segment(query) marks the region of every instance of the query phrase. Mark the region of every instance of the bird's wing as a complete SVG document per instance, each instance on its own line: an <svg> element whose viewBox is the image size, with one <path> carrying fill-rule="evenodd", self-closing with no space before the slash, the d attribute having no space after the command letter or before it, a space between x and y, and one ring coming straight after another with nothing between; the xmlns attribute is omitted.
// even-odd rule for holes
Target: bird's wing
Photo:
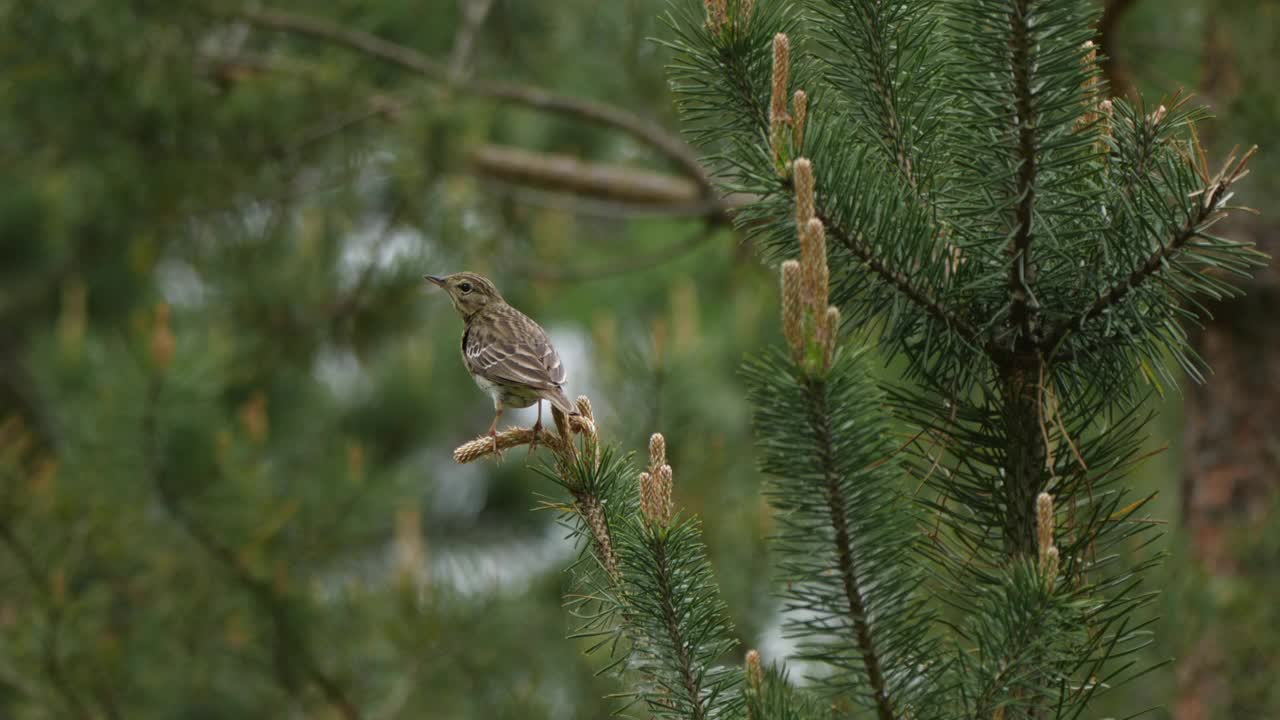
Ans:
<svg viewBox="0 0 1280 720"><path fill-rule="evenodd" d="M464 338L463 355L469 370L495 383L524 386L544 390L558 389L566 381L566 371L544 330L533 321L516 310L508 308L507 312L496 313L485 321L472 322Z"/></svg>

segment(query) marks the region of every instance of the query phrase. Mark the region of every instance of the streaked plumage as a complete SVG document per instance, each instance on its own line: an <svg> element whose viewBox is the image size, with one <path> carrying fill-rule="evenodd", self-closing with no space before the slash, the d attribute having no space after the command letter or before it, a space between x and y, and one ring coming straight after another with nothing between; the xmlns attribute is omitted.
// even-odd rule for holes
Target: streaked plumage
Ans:
<svg viewBox="0 0 1280 720"><path fill-rule="evenodd" d="M468 370L482 387L504 406L521 408L530 406L539 399L546 399L568 415L576 411L562 391L567 372L544 330L534 321L505 302L486 306L468 318L462 341L462 355Z"/></svg>
<svg viewBox="0 0 1280 720"><path fill-rule="evenodd" d="M446 290L466 325L462 340L462 353L465 366L480 387L493 397L495 417L489 433L496 438L496 425L505 408L524 408L538 403L539 411L538 426L542 425L540 400L546 400L567 415L578 413L563 391L567 373L545 331L533 320L506 303L492 282L476 273L463 272L443 277L426 276L428 280Z"/></svg>

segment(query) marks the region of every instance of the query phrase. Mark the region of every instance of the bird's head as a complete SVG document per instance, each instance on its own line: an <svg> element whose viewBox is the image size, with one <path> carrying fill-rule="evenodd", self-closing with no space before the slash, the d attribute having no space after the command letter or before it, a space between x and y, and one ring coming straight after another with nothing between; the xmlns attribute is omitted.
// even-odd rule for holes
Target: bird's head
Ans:
<svg viewBox="0 0 1280 720"><path fill-rule="evenodd" d="M466 319L490 303L503 302L502 297L493 283L481 275L470 272L461 272L444 276L425 276L426 280L445 290L448 294L456 310Z"/></svg>

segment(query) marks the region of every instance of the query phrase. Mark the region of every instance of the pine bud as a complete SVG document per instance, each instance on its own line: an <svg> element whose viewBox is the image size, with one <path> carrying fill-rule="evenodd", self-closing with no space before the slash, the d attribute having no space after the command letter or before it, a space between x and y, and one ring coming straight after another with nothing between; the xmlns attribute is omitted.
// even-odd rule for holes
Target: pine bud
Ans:
<svg viewBox="0 0 1280 720"><path fill-rule="evenodd" d="M704 0L704 5L706 10L707 16L706 24L709 29L716 33L721 32L725 26L727 19L727 0Z"/></svg>
<svg viewBox="0 0 1280 720"><path fill-rule="evenodd" d="M750 21L754 7L754 0L739 0L737 7L737 13L735 19L735 26L739 28L746 28Z"/></svg>
<svg viewBox="0 0 1280 720"><path fill-rule="evenodd" d="M1054 533L1054 514L1052 497L1045 491L1038 495L1036 502L1037 520L1038 542L1040 565L1044 568L1048 551L1053 547Z"/></svg>
<svg viewBox="0 0 1280 720"><path fill-rule="evenodd" d="M839 334L841 319L841 314L838 307L832 305L827 308L824 329L825 365L829 369L833 361L835 352L839 344Z"/></svg>
<svg viewBox="0 0 1280 720"><path fill-rule="evenodd" d="M1042 574L1049 592L1053 590L1055 585L1060 566L1060 555L1058 547L1050 547L1046 553L1045 561L1042 567Z"/></svg>
<svg viewBox="0 0 1280 720"><path fill-rule="evenodd" d="M573 420L586 420L582 423L584 440L584 449L588 455L598 461L599 457L599 447L592 408L588 396L581 395L576 398L576 406L581 417Z"/></svg>
<svg viewBox="0 0 1280 720"><path fill-rule="evenodd" d="M751 649L746 654L745 662L747 679L751 689L758 692L763 687L764 679L764 673L760 653L755 649Z"/></svg>
<svg viewBox="0 0 1280 720"><path fill-rule="evenodd" d="M666 463L666 448L664 436L660 433L654 433L651 437L649 442L650 460L650 467L651 471L655 470Z"/></svg>
<svg viewBox="0 0 1280 720"><path fill-rule="evenodd" d="M673 472L671 466L664 464L658 470L655 481L658 491L658 507L660 520L664 526L670 523L674 512L672 497L673 485Z"/></svg>
<svg viewBox="0 0 1280 720"><path fill-rule="evenodd" d="M790 46L788 35L779 32L773 38L773 60L770 105L770 143L775 163L781 168L784 158L782 150L782 144L785 137L785 127L790 121L787 111L787 94L789 82Z"/></svg>
<svg viewBox="0 0 1280 720"><path fill-rule="evenodd" d="M621 577L617 559L605 514L599 500L591 496L587 496L579 505L579 509L593 535L596 542L599 558L612 578L616 580Z"/></svg>
<svg viewBox="0 0 1280 720"><path fill-rule="evenodd" d="M796 259L783 262L781 275L782 285L783 329L785 338L792 351L793 357L798 361L803 355L805 338L804 337L803 321L805 305L801 264Z"/></svg>
<svg viewBox="0 0 1280 720"><path fill-rule="evenodd" d="M672 482L672 472L669 465L663 465L654 472L641 472L640 477L640 500L642 516L648 524L663 527L669 524L673 513L671 496Z"/></svg>
<svg viewBox="0 0 1280 720"><path fill-rule="evenodd" d="M805 272L804 283L806 290L806 297L816 319L820 321L825 314L829 295L829 271L827 263L825 227L821 220L811 217L805 226L802 235L802 266Z"/></svg>
<svg viewBox="0 0 1280 720"><path fill-rule="evenodd" d="M747 715L747 720L763 720L756 714L763 698L764 673L759 652L752 648L746 654L745 660L746 690L748 701L746 709Z"/></svg>
<svg viewBox="0 0 1280 720"><path fill-rule="evenodd" d="M815 201L814 178L812 164L808 158L799 158L793 164L794 183L796 196L796 220L799 231L803 232L805 224L815 216Z"/></svg>
<svg viewBox="0 0 1280 720"><path fill-rule="evenodd" d="M594 421L594 418L590 401L588 397L584 395L581 395L576 398L576 405L580 414L590 420Z"/></svg>
<svg viewBox="0 0 1280 720"><path fill-rule="evenodd" d="M640 506L643 517L647 520L651 520L657 513L656 507L657 503L656 499L657 495L654 485L653 474L647 471L642 471L639 476L640 500Z"/></svg>
<svg viewBox="0 0 1280 720"><path fill-rule="evenodd" d="M792 146L795 153L800 153L803 148L804 133L807 116L807 95L804 90L797 90L793 96L793 113L794 113Z"/></svg>
<svg viewBox="0 0 1280 720"><path fill-rule="evenodd" d="M175 350L176 342L170 326L170 308L167 304L161 303L156 308L150 344L150 351L152 362L157 369L164 371L170 366Z"/></svg>

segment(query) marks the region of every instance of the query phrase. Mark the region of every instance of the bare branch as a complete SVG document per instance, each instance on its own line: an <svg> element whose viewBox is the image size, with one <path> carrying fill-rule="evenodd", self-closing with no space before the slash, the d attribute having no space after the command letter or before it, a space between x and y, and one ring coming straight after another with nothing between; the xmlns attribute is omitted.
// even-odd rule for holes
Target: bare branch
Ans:
<svg viewBox="0 0 1280 720"><path fill-rule="evenodd" d="M450 82L457 83L468 75L468 65L476 37L492 5L492 0L460 0L463 11L463 21L455 37L450 60Z"/></svg>
<svg viewBox="0 0 1280 720"><path fill-rule="evenodd" d="M555 209L583 216L612 219L689 217L694 218L714 218L724 205L724 212L730 214L737 208L750 201L742 196L727 198L723 201L704 200L691 204L669 205L657 205L630 203L603 199L584 197L507 182L494 178L487 178L493 181L494 189L510 196L515 202L541 208Z"/></svg>
<svg viewBox="0 0 1280 720"><path fill-rule="evenodd" d="M473 151L471 157L474 169L481 175L515 183L568 192L576 195L639 204L686 206L700 204L702 197L699 186L686 178L621 166L586 162L570 155L535 152L495 145L484 145Z"/></svg>
<svg viewBox="0 0 1280 720"><path fill-rule="evenodd" d="M705 195L714 192L711 180L702 167L696 152L677 135L634 113L610 104L557 94L541 88L507 83L479 81L452 82L448 67L415 50L362 31L351 30L327 21L271 9L239 9L235 16L260 27L304 36L342 46L428 77L457 91L522 105L533 109L560 114L619 130L649 145L677 163L697 184Z"/></svg>

